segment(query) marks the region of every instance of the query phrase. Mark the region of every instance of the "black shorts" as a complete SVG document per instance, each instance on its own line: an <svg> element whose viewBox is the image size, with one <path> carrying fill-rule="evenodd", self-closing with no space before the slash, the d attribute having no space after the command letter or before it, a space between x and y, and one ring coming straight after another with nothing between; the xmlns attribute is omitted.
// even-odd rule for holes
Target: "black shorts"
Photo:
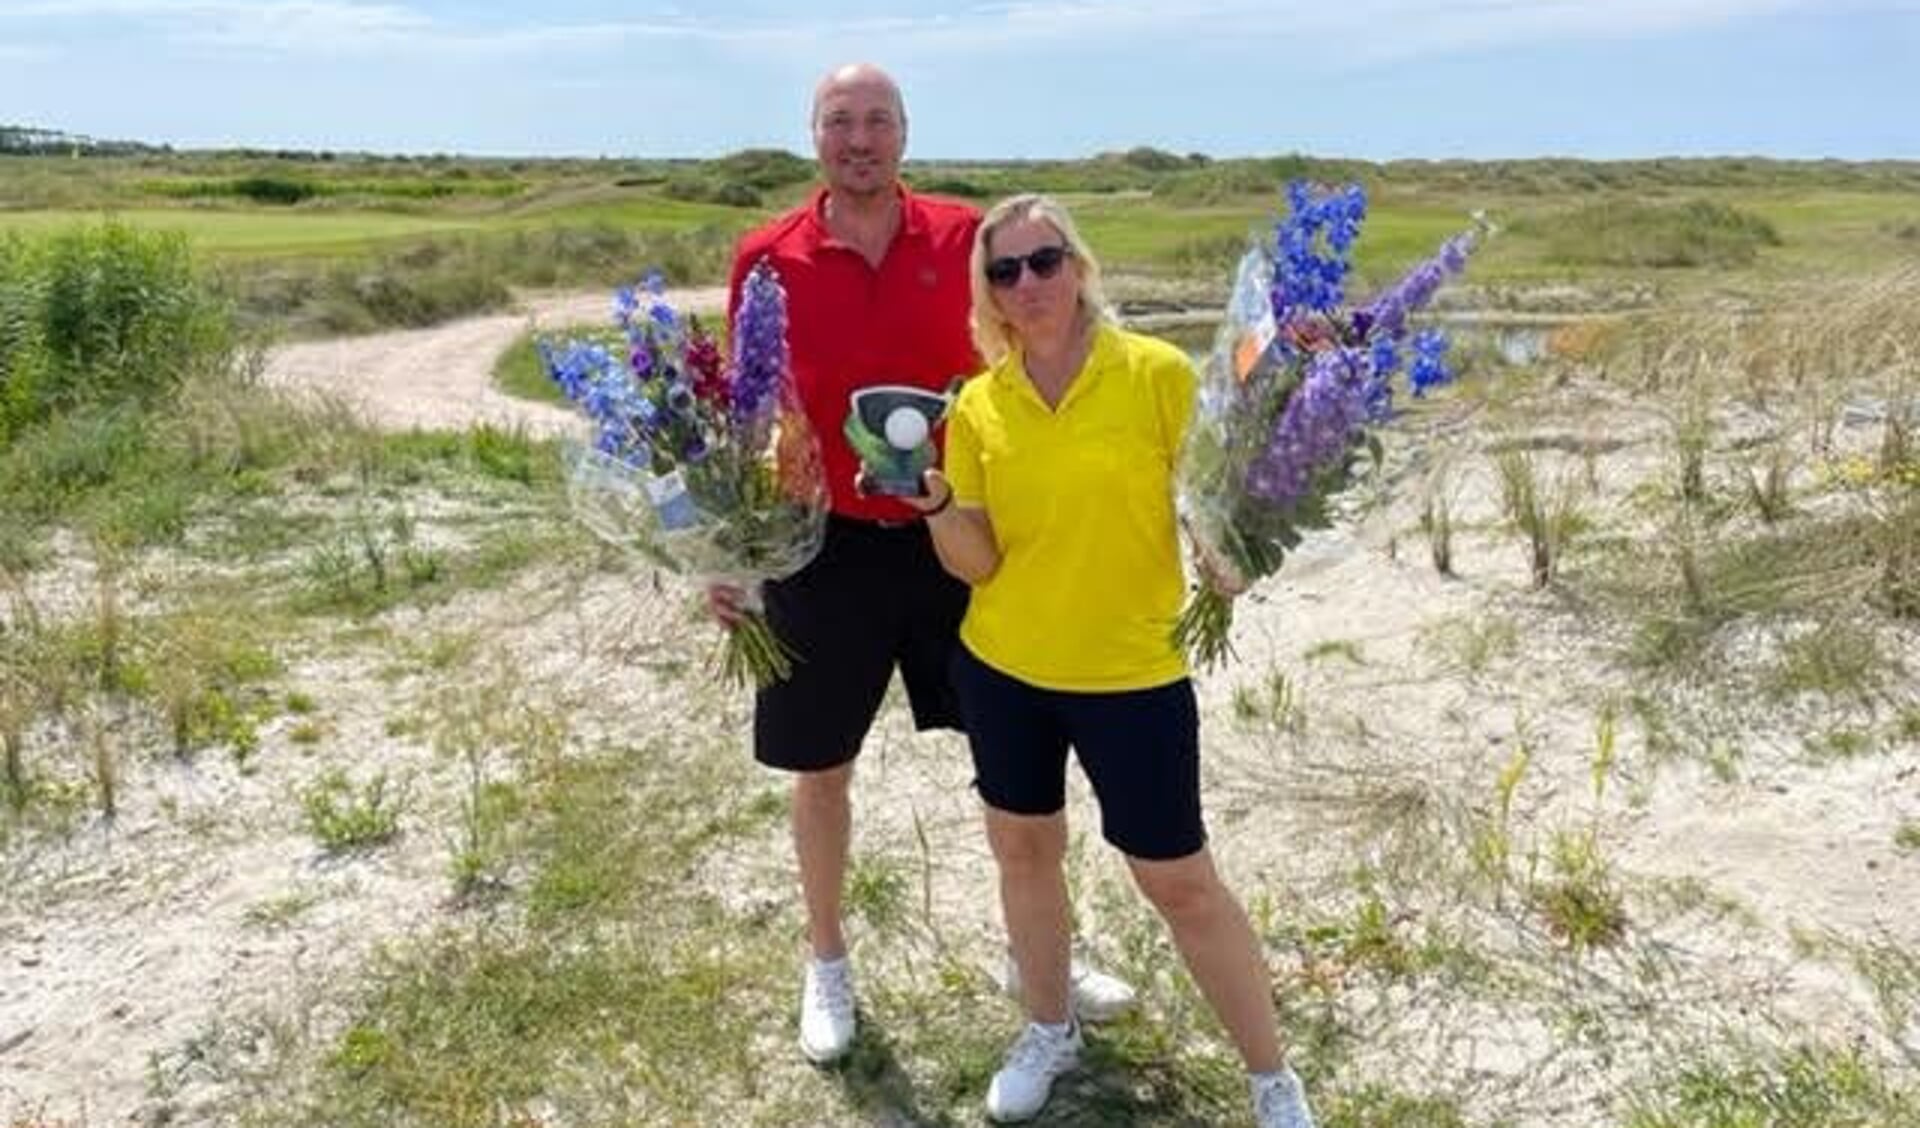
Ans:
<svg viewBox="0 0 1920 1128"><path fill-rule="evenodd" d="M1017 815L1049 815L1064 809L1067 749L1072 746L1099 802L1103 838L1130 857L1153 860L1181 859L1199 850L1206 842L1200 796L1197 704L1190 679L1142 690L1107 692L1069 692L1039 688L992 668L959 645L955 652L953 681L960 696L976 772L976 786L988 806Z"/></svg>
<svg viewBox="0 0 1920 1128"><path fill-rule="evenodd" d="M854 759L879 710L895 667L900 670L917 729L960 728L960 712L950 679L950 665L969 588L942 569L923 523L892 526L832 517L819 555L796 575L765 585L768 623L797 655L790 678L757 692L754 731L755 758L765 765L786 770L815 771L839 766Z"/></svg>

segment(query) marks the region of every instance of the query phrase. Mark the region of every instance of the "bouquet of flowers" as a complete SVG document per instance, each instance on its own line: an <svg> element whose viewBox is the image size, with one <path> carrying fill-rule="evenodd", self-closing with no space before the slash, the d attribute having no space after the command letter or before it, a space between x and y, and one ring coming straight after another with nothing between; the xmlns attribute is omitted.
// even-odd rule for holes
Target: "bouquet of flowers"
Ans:
<svg viewBox="0 0 1920 1128"><path fill-rule="evenodd" d="M1175 475L1179 511L1205 579L1175 622L1174 641L1203 669L1228 657L1232 601L1221 589L1236 591L1277 571L1306 530L1330 525L1329 501L1352 481L1363 454L1377 461L1380 447L1370 430L1391 416L1394 376L1402 371L1415 398L1451 377L1445 358L1448 341L1438 330L1411 331L1408 315L1426 304L1449 275L1460 273L1481 229L1477 225L1445 242L1437 254L1361 305L1343 305L1351 252L1365 217L1366 196L1358 184L1330 189L1296 181L1287 187L1288 214L1278 222L1273 243L1252 248L1240 261L1225 319L1201 374L1194 420Z"/></svg>
<svg viewBox="0 0 1920 1128"><path fill-rule="evenodd" d="M594 425L594 443L567 451L569 496L575 514L604 539L633 550L671 571L707 582L732 584L749 592L745 615L728 630L719 666L730 682L766 685L790 675L794 655L771 631L758 595L761 582L793 575L817 554L824 535L828 497L817 440L796 397L788 366L785 293L771 265L762 260L744 281L728 362L695 317L684 316L663 299L664 280L651 273L638 291L624 287L615 294L618 341L540 341L539 352L548 373Z"/></svg>

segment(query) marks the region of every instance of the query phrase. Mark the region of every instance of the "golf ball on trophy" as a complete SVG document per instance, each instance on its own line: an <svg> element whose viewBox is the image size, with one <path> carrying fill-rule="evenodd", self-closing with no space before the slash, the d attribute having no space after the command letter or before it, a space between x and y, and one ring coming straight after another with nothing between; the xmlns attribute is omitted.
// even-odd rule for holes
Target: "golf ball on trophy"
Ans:
<svg viewBox="0 0 1920 1128"><path fill-rule="evenodd" d="M890 412L884 420L884 434L889 445L898 450L904 451L916 449L926 440L929 429L927 417L913 407L901 406Z"/></svg>

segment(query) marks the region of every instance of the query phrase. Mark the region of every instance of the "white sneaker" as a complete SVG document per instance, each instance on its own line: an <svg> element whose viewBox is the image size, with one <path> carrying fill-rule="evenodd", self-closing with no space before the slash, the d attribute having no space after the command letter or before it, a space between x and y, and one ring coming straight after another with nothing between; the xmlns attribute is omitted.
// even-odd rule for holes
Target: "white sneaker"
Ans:
<svg viewBox="0 0 1920 1128"><path fill-rule="evenodd" d="M1299 1077L1287 1066L1275 1072L1251 1077L1251 1088L1257 1128L1316 1128Z"/></svg>
<svg viewBox="0 0 1920 1128"><path fill-rule="evenodd" d="M1075 955L1070 964L1070 1004L1077 1019L1096 1024L1116 1019L1131 1009L1136 1003L1136 992L1128 983L1112 975L1101 972ZM1003 980L1006 992L1017 999L1020 992L1020 980L1017 965L1009 953L1005 961Z"/></svg>
<svg viewBox="0 0 1920 1128"><path fill-rule="evenodd" d="M803 1054L816 1065L827 1065L844 1056L850 1048L856 1031L855 998L850 962L844 957L830 962L809 960L801 1005L799 1041Z"/></svg>
<svg viewBox="0 0 1920 1128"><path fill-rule="evenodd" d="M988 1117L997 1122L1021 1121L1034 1117L1046 1103L1054 1079L1077 1066L1083 1042L1077 1022L1070 1022L1062 1033L1030 1022L1011 1048L1002 1067L993 1077L985 1097Z"/></svg>

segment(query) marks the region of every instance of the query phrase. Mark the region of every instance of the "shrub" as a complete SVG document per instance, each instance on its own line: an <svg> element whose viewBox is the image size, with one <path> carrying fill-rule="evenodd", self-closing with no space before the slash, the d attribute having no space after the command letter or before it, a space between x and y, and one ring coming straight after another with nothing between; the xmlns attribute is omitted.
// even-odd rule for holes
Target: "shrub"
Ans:
<svg viewBox="0 0 1920 1128"><path fill-rule="evenodd" d="M670 178L662 187L662 193L673 200L713 203L731 207L756 208L762 204L761 192L750 180L728 177L713 179L702 176L683 175Z"/></svg>
<svg viewBox="0 0 1920 1128"><path fill-rule="evenodd" d="M405 803L404 793L390 788L386 775L380 772L357 788L343 770L336 767L328 770L303 792L301 798L309 831L328 853L340 853L383 844L398 835L401 809Z"/></svg>
<svg viewBox="0 0 1920 1128"><path fill-rule="evenodd" d="M987 187L961 177L953 176L941 176L918 181L915 185L916 190L927 194L974 199L980 199L993 195L993 191Z"/></svg>
<svg viewBox="0 0 1920 1128"><path fill-rule="evenodd" d="M1185 158L1176 154L1148 146L1139 146L1126 151L1119 159L1127 165L1144 170L1157 172L1172 171L1187 167L1187 162Z"/></svg>
<svg viewBox="0 0 1920 1128"><path fill-rule="evenodd" d="M661 189L661 193L670 199L692 202L705 202L710 198L711 188L708 182L703 177L688 175L678 175L668 179Z"/></svg>
<svg viewBox="0 0 1920 1128"><path fill-rule="evenodd" d="M1154 188L1155 197L1182 204L1203 204L1250 197L1275 198L1288 181L1308 177L1335 178L1327 174L1332 170L1318 167L1306 158L1295 155L1268 159L1226 161L1204 165L1183 165L1182 171L1174 172Z"/></svg>
<svg viewBox="0 0 1920 1128"><path fill-rule="evenodd" d="M172 393L189 374L226 367L233 360L235 344L228 312L200 277L182 235L139 231L114 222L98 226L79 226L36 241L14 238L0 244L0 445L26 426L79 406L155 401Z"/></svg>
<svg viewBox="0 0 1920 1128"><path fill-rule="evenodd" d="M292 205L300 203L319 194L319 188L310 182L277 177L254 176L234 180L230 187L232 193L258 203L280 205Z"/></svg>
<svg viewBox="0 0 1920 1128"><path fill-rule="evenodd" d="M1563 264L1663 268L1749 265L1755 260L1761 247L1781 245L1778 231L1764 219L1725 204L1703 200L1674 203L1650 203L1616 199L1594 203L1566 212L1516 222L1514 230L1544 237L1552 259Z"/></svg>
<svg viewBox="0 0 1920 1128"><path fill-rule="evenodd" d="M723 182L739 182L754 189L765 190L775 189L811 180L815 172L813 162L784 150L763 148L742 150L717 159L711 164L716 177Z"/></svg>
<svg viewBox="0 0 1920 1128"><path fill-rule="evenodd" d="M605 286L632 281L646 269L658 267L673 286L722 281L731 258L734 227L705 227L687 231L655 231L598 224L423 239L372 261L343 265L280 262L236 270L224 283L240 297L239 319L245 326L272 326L294 332L364 332L392 326L413 326L506 307L512 299L508 287Z"/></svg>
<svg viewBox="0 0 1920 1128"><path fill-rule="evenodd" d="M761 194L750 184L741 181L729 180L716 185L709 196L710 201L726 206L748 208L759 207L762 202Z"/></svg>

